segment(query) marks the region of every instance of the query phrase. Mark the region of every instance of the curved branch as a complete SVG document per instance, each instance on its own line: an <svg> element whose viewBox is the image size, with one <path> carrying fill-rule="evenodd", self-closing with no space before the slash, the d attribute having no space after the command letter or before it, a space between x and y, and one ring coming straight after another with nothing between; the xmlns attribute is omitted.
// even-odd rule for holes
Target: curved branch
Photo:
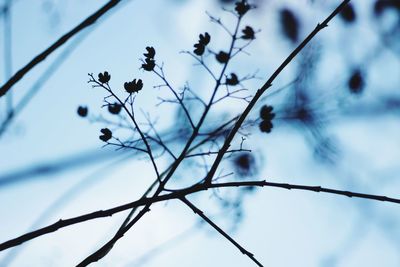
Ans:
<svg viewBox="0 0 400 267"><path fill-rule="evenodd" d="M206 184L197 184L193 186L160 196L156 196L149 198L145 197L135 201L108 209L102 210L63 220L60 220L50 225L28 233L7 241L0 244L0 251L17 246L25 242L46 234L57 231L59 229L72 225L99 218L108 217L120 212L130 209L172 199L180 199L188 195L202 191L215 188L242 187L272 187L293 190L299 190L339 195L349 197L359 198L400 204L400 199L379 195L368 194L334 189L317 186L311 186L294 184L269 182L265 181L255 181L233 182Z"/></svg>

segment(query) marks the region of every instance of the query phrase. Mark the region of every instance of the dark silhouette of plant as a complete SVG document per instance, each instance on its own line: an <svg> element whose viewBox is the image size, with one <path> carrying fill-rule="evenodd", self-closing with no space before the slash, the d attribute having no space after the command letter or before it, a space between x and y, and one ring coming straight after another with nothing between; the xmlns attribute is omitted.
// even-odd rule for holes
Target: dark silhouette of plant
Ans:
<svg viewBox="0 0 400 267"><path fill-rule="evenodd" d="M142 54L146 57L145 58L143 65L142 63L142 68L147 71L151 71L154 69L155 65L155 58L154 60L155 54L155 49L152 47L146 47L147 53ZM140 79L139 81L141 81Z"/></svg>
<svg viewBox="0 0 400 267"><path fill-rule="evenodd" d="M328 193L342 196L382 201L400 204L400 199L383 196L314 186L271 182L253 179L258 173L257 158L251 150L246 148L246 141L251 132L271 133L279 122L285 121L309 131L316 154L323 158L334 152L335 146L323 130L324 110L316 109L316 99L307 87L306 75L313 77L313 60L301 58L300 78L296 80L293 93L283 105L277 106L265 98L274 81L301 51L305 52L312 39L338 14L346 24L354 24L357 20L357 10L345 0L301 42L301 23L296 14L289 8L280 9L279 16L283 34L295 48L257 91L246 88L246 81L255 79L255 75L250 74L244 75L231 68L231 62L239 58L256 38L258 31L243 23L246 16L255 6L244 0L240 0L226 11L234 16L235 24L232 29L220 19L209 14L210 20L227 32L230 42L227 47L217 47L208 32L201 33L192 51L184 51L209 75L213 82L207 95L198 92L188 84L178 90L167 77L160 53L151 46L146 47L139 70L147 72L160 80L162 85L151 85L134 74L133 79L121 84L113 83L118 74L106 71L96 74L90 73L88 82L92 87L105 93L103 106L111 117L98 115L86 106L78 106L77 115L90 121L106 124L106 128L101 128L99 138L104 146L126 151L133 151L150 162L154 172L154 181L139 199L125 204L67 219L60 220L55 223L1 243L0 251L17 246L25 242L68 226L130 210L125 220L110 239L99 248L80 262L77 266L86 266L105 257L119 240L142 219L154 203L178 200L258 266L263 266L256 256L221 227L189 198L192 194L211 192L216 195L222 208L235 207L239 221L243 196L253 192L255 187L268 187ZM166 131L160 131L152 115L138 107L142 94L154 87L171 93L169 98L160 97L160 104L170 104L178 109L179 122ZM46 50L12 77L0 90L1 97L31 69L80 30L91 24L120 1L111 1L102 8ZM349 93L361 95L366 87L366 72L359 67L353 67L346 83ZM213 110L220 102L231 103L230 101L238 101L246 107L235 116L221 117ZM375 12L378 18L386 9L399 8L393 1L376 1ZM240 187L240 193L219 197L219 188L227 188L232 191ZM222 166L227 162L231 164L233 172L224 172ZM386 104L396 108L400 106L396 100ZM185 176L185 185L180 184L181 176ZM256 117L251 114L259 109Z"/></svg>
<svg viewBox="0 0 400 267"><path fill-rule="evenodd" d="M260 130L267 133L271 132L271 131L273 127L272 121L275 116L275 113L272 112L273 108L274 107L270 106L264 105L261 109L260 111L260 115L261 121L259 125Z"/></svg>
<svg viewBox="0 0 400 267"><path fill-rule="evenodd" d="M286 8L285 8L280 11L280 16L282 28L282 30L285 35L288 39L294 43L298 41L299 37L299 33L300 27L299 21L295 15L292 11Z"/></svg>
<svg viewBox="0 0 400 267"><path fill-rule="evenodd" d="M104 142L106 142L112 138L112 133L108 128L105 128L101 129L101 131L102 135L98 136L100 137L98 138Z"/></svg>
<svg viewBox="0 0 400 267"><path fill-rule="evenodd" d="M82 117L86 117L88 113L88 109L85 105L85 107L83 106L79 106L77 110L78 115Z"/></svg>
<svg viewBox="0 0 400 267"><path fill-rule="evenodd" d="M361 72L361 70L357 69L353 71L350 78L349 79L348 84L349 90L353 93L361 93L364 87L364 83L363 76Z"/></svg>
<svg viewBox="0 0 400 267"><path fill-rule="evenodd" d="M199 35L199 39L198 43L194 44L195 49L193 51L196 55L201 56L204 54L206 46L207 46L210 41L210 36L207 32L203 34L201 34Z"/></svg>
<svg viewBox="0 0 400 267"><path fill-rule="evenodd" d="M49 55L60 47L65 43L71 38L82 30L91 25L95 23L97 19L98 19L122 1L119 0L111 0L101 8L95 12L70 31L64 35L48 48L41 53L33 59L26 65L11 77L0 89L0 97L6 94L11 88L15 84L26 74L31 70L38 64L44 60Z"/></svg>
<svg viewBox="0 0 400 267"><path fill-rule="evenodd" d="M112 114L114 115L118 115L121 111L122 107L120 104L115 102L114 104L110 104L108 107L108 111Z"/></svg>

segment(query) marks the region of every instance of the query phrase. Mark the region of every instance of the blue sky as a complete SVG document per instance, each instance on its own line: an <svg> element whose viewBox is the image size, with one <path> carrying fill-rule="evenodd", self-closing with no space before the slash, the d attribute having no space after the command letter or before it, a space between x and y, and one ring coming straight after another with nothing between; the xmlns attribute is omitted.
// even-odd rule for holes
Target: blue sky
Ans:
<svg viewBox="0 0 400 267"><path fill-rule="evenodd" d="M71 52L0 139L0 177L48 162L55 162L88 150L98 154L110 153L106 159L52 175L39 175L28 181L0 187L0 240L6 240L26 232L35 224L35 229L60 219L129 202L138 198L153 180L153 170L148 161L119 152L107 147L98 139L99 130L107 125L91 123L75 115L78 105L88 105L90 114L107 113L101 108L104 92L87 84L88 73L111 72L111 86L122 89L123 82L141 77L145 82L144 93L137 97L138 107L158 118L158 129L167 129L176 122L175 107L168 105L156 106L159 97L167 93L152 87L161 83L155 77L138 69L144 48L150 45L156 48L158 61L165 63L165 71L171 82L178 87L188 81L200 95L207 95L206 89L211 79L188 56L179 53L184 50L191 50L200 32L209 31L215 48L226 45L226 36L218 26L209 22L206 11L224 19L228 24L232 19L213 1L152 1L126 0L92 27L84 31L53 54L13 87L14 100L20 99L55 60L71 48ZM244 216L237 229L233 228L235 217L229 211L220 209L212 196L199 194L191 198L267 266L399 266L400 216L396 205L307 192L288 191L272 188L259 189L244 199ZM255 127L245 144L256 154L261 170L255 179L322 186L396 197L400 193L398 176L400 147L398 113L379 116L363 116L356 114L344 118L336 113L331 116L325 131L339 144L341 153L335 165L325 164L315 159L310 145L301 130L278 121L271 135L261 135ZM321 54L314 86L318 85L321 108L334 109L341 105L355 105L361 101L372 101L399 88L400 60L392 50L383 48L377 35L376 23L368 17L372 1L354 1L359 15L359 24L348 28L338 17L309 45ZM97 266L138 266L138 259L146 266L252 266L252 262L206 225L199 226L193 212L176 200L154 206L151 212L114 247ZM244 74L257 72L258 79L246 83L250 94L255 92L293 48L280 34L276 10L285 5L302 15L302 38L337 5L340 1L305 1L266 1L250 15L244 23L260 30L254 43L248 49L249 55L243 54L232 65L232 69ZM12 55L14 72L107 1L34 1L18 0L12 7ZM127 213L122 213L109 218L96 220L71 227L26 243L10 266L70 266L76 264L113 235ZM349 68L362 63L372 51L381 51L368 67L368 86L365 94L357 99L344 94ZM232 100L223 105L216 106L210 122L222 114L235 115L246 106L244 102ZM275 90L291 82L295 76L299 61L295 61L279 76L271 90ZM144 263L142 255L182 233L186 233L166 249L157 250ZM289 87L276 97L266 99L279 108L280 101L294 89ZM49 211L49 207L66 192L70 193ZM7 251L0 253L0 262L10 256ZM338 96L345 100L336 102L328 99ZM0 73L5 73L4 64L0 62ZM5 29L1 23L1 41ZM0 99L2 113L5 100ZM259 105L251 116L257 116ZM390 12L387 21L394 20ZM222 194L234 194L223 190ZM211 66L217 70L218 63ZM1 52L4 45L0 40ZM43 218L35 223L44 212Z"/></svg>

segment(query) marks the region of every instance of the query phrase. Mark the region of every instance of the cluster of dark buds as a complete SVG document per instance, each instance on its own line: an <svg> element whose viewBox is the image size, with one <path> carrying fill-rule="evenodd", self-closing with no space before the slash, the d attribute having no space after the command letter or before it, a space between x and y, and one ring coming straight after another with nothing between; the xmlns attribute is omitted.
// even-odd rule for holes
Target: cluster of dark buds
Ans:
<svg viewBox="0 0 400 267"><path fill-rule="evenodd" d="M106 71L103 73L99 73L98 75L98 79L100 83L105 84L103 83L108 83L110 81L111 75Z"/></svg>
<svg viewBox="0 0 400 267"><path fill-rule="evenodd" d="M203 55L205 51L205 47L209 44L210 40L210 36L206 31L203 36L203 34L200 34L199 37L199 41L193 46L195 47L194 51L193 51L196 55L201 56Z"/></svg>
<svg viewBox="0 0 400 267"><path fill-rule="evenodd" d="M260 116L262 120L259 125L261 132L270 133L273 127L272 121L275 116L275 113L271 112L273 111L273 107L271 106L265 105L261 108L260 112Z"/></svg>
<svg viewBox="0 0 400 267"><path fill-rule="evenodd" d="M147 71L151 71L153 70L155 66L155 62L154 58L156 53L154 48L152 47L146 47L147 53L142 54L146 57L145 58L143 65L142 63L142 68Z"/></svg>
<svg viewBox="0 0 400 267"><path fill-rule="evenodd" d="M105 142L106 142L110 139L112 138L112 134L111 130L108 129L108 128L105 128L101 129L102 136L101 134L99 137L99 139Z"/></svg>
<svg viewBox="0 0 400 267"><path fill-rule="evenodd" d="M134 93L138 93L143 87L143 83L141 79L134 79L133 81L129 82L125 82L124 85L125 90L130 94Z"/></svg>

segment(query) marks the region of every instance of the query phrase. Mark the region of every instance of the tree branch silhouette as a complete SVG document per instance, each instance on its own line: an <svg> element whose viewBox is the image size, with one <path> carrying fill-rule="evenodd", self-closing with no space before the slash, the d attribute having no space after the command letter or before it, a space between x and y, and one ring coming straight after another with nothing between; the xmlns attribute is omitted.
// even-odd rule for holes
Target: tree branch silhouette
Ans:
<svg viewBox="0 0 400 267"><path fill-rule="evenodd" d="M188 200L188 196L210 190L218 200L225 204L234 199L235 205L240 206L242 199L228 197L224 198L220 197L215 189L221 189L265 187L297 190L400 204L400 199L379 195L315 186L251 180L241 181L219 182L234 173L226 173L219 165L234 153L252 151L242 147L245 137L249 136L246 127L260 121L265 122L269 118L270 128L262 130L260 122L260 131L268 133L272 127L271 119L275 117L272 106L264 105L260 111L260 118L254 120L248 117L258 103L267 97L274 81L282 72L301 53L303 61L307 61L308 44L349 4L350 0L342 0L338 6L301 41L274 71L252 97L242 97L240 92L248 89L236 89L235 85L244 86L239 82L256 77L250 75L242 76L232 73L228 76L228 66L232 58L241 53L246 53L245 49L255 37L253 27L247 26L242 31L244 35L240 36L241 20L244 14L253 7L245 0L236 2L236 11L230 11L237 19L234 29L230 30L221 20L208 14L213 22L219 24L231 39L226 50L222 50L218 53L206 46L210 40L210 36L207 32L199 35L199 42L194 45L195 51L187 53L201 65L212 78L212 88L200 97L190 89L188 83L181 91L177 91L166 78L163 69L164 65L155 64L155 49L147 46L146 60L142 60L142 69L151 73L161 79L164 84L154 87L166 87L175 98L166 100L159 97L162 103L170 103L178 105L178 118L184 117L184 121L171 126L172 142L157 131L155 122L143 111L146 123L141 123L135 115L136 106L134 102L143 86L141 79L125 83L124 88L128 94L127 98L119 96L119 92L112 90L109 82L111 77L108 72L100 73L97 80L93 74L89 74L91 83L106 90L109 94L103 98L104 105L117 121L98 118L97 122L109 123L114 133L108 128L102 129L100 139L107 145L123 150L131 149L142 155L147 154L157 177L140 199L125 204L58 221L49 225L1 243L0 250L5 250L41 236L69 226L96 219L108 217L120 212L130 210L129 214L112 237L79 263L78 266L86 266L105 257L119 240L149 211L153 204L173 200L181 201L250 259L258 266L263 266L254 256L215 223L200 209ZM305 100L299 104L286 103L284 109L279 119L293 121L307 127L314 141L324 139L323 128L318 124L317 113L310 107L310 103ZM213 114L216 103L229 98L236 98L247 102L243 110L237 116L228 115L230 119L216 120L219 125L210 127L205 123ZM302 97L304 84L302 78L313 71L303 71L303 67L313 69L305 63L300 65L298 76L300 85L295 88L294 96L295 100ZM207 63L206 56L215 56L219 68L214 73ZM166 188L175 182L179 185L180 177L191 183L186 187L179 187L174 183L175 189ZM195 170L188 175L178 172L188 166L197 166ZM116 136L121 131L130 132L130 138L124 141L125 137ZM240 134L242 138L239 149L231 147L231 142L239 142ZM352 70L353 75L362 83L362 78L357 71ZM227 93L221 97L221 86L226 88ZM87 107L84 113L77 112L82 118L87 116ZM290 37L293 44L297 42L297 32L295 37ZM185 98L185 92L192 93L192 98ZM192 109L192 103L199 104L196 110ZM203 160L203 165L197 162L197 158ZM109 102L110 97L118 102ZM323 110L331 115L331 110ZM249 190L236 190L242 193ZM4 94L14 85L12 83ZM7 83L0 90L6 88ZM15 83L23 77L24 73Z"/></svg>
<svg viewBox="0 0 400 267"><path fill-rule="evenodd" d="M235 27L234 33L231 37L231 40L228 54L228 60L225 61L219 75L217 80L215 81L215 85L208 103L203 112L196 126L192 131L191 135L187 141L181 153L178 158L174 161L169 171L164 179L160 183L153 195L153 197L159 196L164 190L167 183L172 177L182 162L185 158L193 143L197 137L202 126L212 106L218 90L219 89L225 74L229 61L229 55L231 55L235 44L238 39L237 37L242 16L238 16L237 21ZM98 250L93 253L81 262L78 266L86 266L91 263L99 260L105 256L112 248L115 243L139 220L142 216L150 210L151 203L147 203L139 213L133 218L131 222L127 224L124 228L120 228L111 240L108 242Z"/></svg>
<svg viewBox="0 0 400 267"><path fill-rule="evenodd" d="M11 124L13 120L17 117L33 98L37 93L58 69L62 64L71 54L74 51L87 35L80 35L67 47L61 53L48 67L28 90L28 91L14 106L11 113L9 112L0 125L0 137L5 133L7 129Z"/></svg>
<svg viewBox="0 0 400 267"><path fill-rule="evenodd" d="M15 84L20 80L31 70L37 65L43 61L52 53L60 47L79 32L95 23L98 19L122 1L120 0L111 0L79 24L61 37L54 43L49 47L41 53L35 57L28 63L13 75L4 85L0 87L0 98L6 94L12 87Z"/></svg>
<svg viewBox="0 0 400 267"><path fill-rule="evenodd" d="M272 83L275 79L282 71L296 56L316 35L320 31L328 26L328 24L351 0L344 0L322 23L318 23L314 30L303 40L283 62L275 71L271 76L257 92L246 108L241 114L238 120L233 128L227 137L214 162L207 176L204 181L206 183L211 183L214 175L226 152L229 148L232 141L244 121L257 102L265 92L269 88L272 86Z"/></svg>
<svg viewBox="0 0 400 267"><path fill-rule="evenodd" d="M198 215L219 233L228 240L236 247L238 248L240 252L248 257L254 262L255 262L257 266L263 267L263 265L256 259L252 253L247 250L236 241L228 234L223 230L204 214L204 212L198 208L192 203L184 197L180 198L180 200L188 206L194 213Z"/></svg>
<svg viewBox="0 0 400 267"><path fill-rule="evenodd" d="M346 6L350 0L345 0L320 24L308 35L284 61L255 95L239 118L235 125L227 137L208 173L204 180L205 184L210 184L221 161L229 147L231 142L243 123L245 119L255 105L257 101L268 88L272 86L272 82L293 59L313 38L319 31L328 26L328 22ZM215 56L219 62L224 64L216 82L216 84L209 101L196 127L193 129L192 134L181 154L174 163L172 168L165 178L160 184L153 196L154 197L158 196L164 189L167 183L173 175L178 167L184 159L187 151L190 147L192 142L197 136L198 132L214 102L218 90L221 84L227 67L233 54L241 20L243 16L248 10L252 8L246 1L242 1L236 4L237 18L237 22L233 34L230 34L232 40L228 52L221 51ZM105 256L112 248L116 241L120 239L142 216L150 210L151 203L148 203L124 229L120 229L111 240L84 260L77 266L86 266L91 263L99 260ZM206 34L202 37L200 34L200 39L205 38Z"/></svg>
<svg viewBox="0 0 400 267"><path fill-rule="evenodd" d="M4 29L3 41L4 51L4 76L6 80L10 78L12 74L13 63L12 56L13 52L12 37L12 19L11 15L12 1L10 0L6 0L3 7L1 7L3 11ZM6 117L13 115L13 94L10 93L6 99Z"/></svg>
<svg viewBox="0 0 400 267"><path fill-rule="evenodd" d="M356 198L400 204L400 199L381 195L377 195L327 188L319 186L313 186L293 184L269 182L265 181L250 181L236 182L216 183L208 184L200 183L187 188L178 190L174 192L162 195L149 197L143 197L135 201L118 206L109 209L101 210L66 219L61 219L55 223L4 242L0 244L0 251L5 250L41 236L47 234L54 232L62 228L72 225L95 219L107 217L126 210L143 206L149 206L152 204L169 200L180 199L192 194L217 188L248 187L265 187L280 188L290 190L296 190L309 191L319 193L324 193L345 196L351 198Z"/></svg>

